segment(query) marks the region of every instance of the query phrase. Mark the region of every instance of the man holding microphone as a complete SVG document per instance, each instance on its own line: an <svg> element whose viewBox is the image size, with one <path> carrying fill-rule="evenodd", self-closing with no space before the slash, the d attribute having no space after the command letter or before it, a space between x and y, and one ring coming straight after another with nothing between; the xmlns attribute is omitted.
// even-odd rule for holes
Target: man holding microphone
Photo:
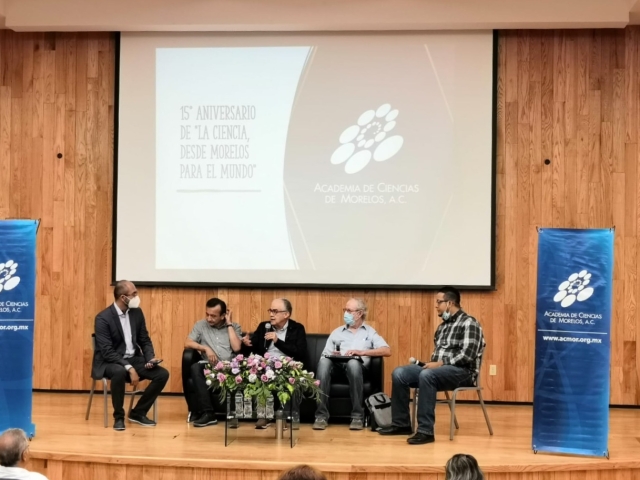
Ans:
<svg viewBox="0 0 640 480"><path fill-rule="evenodd" d="M467 314L460 307L460 292L452 287L443 287L437 293L435 303L437 314L443 321L439 326L435 334L435 349L429 362L397 367L392 373L392 426L378 430L381 435L411 435L409 406L410 388L419 388L419 397L417 409L418 428L416 434L408 439L408 443L414 445L434 442L435 409L437 392L452 390L459 387L475 385L485 345L482 328L475 318Z"/></svg>

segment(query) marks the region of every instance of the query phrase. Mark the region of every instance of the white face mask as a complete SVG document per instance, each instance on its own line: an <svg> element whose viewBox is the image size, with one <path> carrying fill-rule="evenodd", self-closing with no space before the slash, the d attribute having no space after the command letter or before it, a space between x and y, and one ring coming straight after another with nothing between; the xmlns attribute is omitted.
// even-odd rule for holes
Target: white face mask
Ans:
<svg viewBox="0 0 640 480"><path fill-rule="evenodd" d="M449 311L449 307L448 306L446 311L442 313L442 319L446 321L447 320L449 319L451 315Z"/></svg>
<svg viewBox="0 0 640 480"><path fill-rule="evenodd" d="M134 309L139 308L140 304L140 300L141 301L139 296L134 296L136 297L130 298L128 304L127 303L128 308Z"/></svg>

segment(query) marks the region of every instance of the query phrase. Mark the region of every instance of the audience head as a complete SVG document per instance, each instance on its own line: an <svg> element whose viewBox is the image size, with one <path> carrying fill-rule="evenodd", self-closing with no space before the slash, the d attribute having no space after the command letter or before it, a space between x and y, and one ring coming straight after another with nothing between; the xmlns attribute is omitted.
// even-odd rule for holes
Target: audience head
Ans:
<svg viewBox="0 0 640 480"><path fill-rule="evenodd" d="M226 319L227 307L226 303L222 300L214 297L208 300L206 304L206 319L210 326L219 326L225 323Z"/></svg>
<svg viewBox="0 0 640 480"><path fill-rule="evenodd" d="M316 469L307 465L299 465L288 470L283 473L279 478L279 480L327 480L326 476L323 473Z"/></svg>
<svg viewBox="0 0 640 480"><path fill-rule="evenodd" d="M344 320L347 326L356 325L360 324L366 320L368 311L366 303L362 299L358 298L352 298L347 301L343 310L344 316Z"/></svg>
<svg viewBox="0 0 640 480"><path fill-rule="evenodd" d="M473 456L466 454L457 454L449 459L445 467L445 480L484 480L484 476L476 460Z"/></svg>
<svg viewBox="0 0 640 480"><path fill-rule="evenodd" d="M114 288L114 299L123 312L129 308L138 308L140 305L140 297L138 296L138 292L135 286L132 282L125 280L116 281Z"/></svg>
<svg viewBox="0 0 640 480"><path fill-rule="evenodd" d="M436 295L435 303L437 312L439 316L446 320L460 309L460 293L456 288L447 286L439 289Z"/></svg>
<svg viewBox="0 0 640 480"><path fill-rule="evenodd" d="M9 429L0 434L0 466L7 467L14 467L25 464L28 460L29 440L26 434L23 430L16 428L12 429Z"/></svg>
<svg viewBox="0 0 640 480"><path fill-rule="evenodd" d="M292 312L292 306L289 300L282 298L272 300L270 309L268 310L270 317L270 323L276 328L282 328L286 323L291 316Z"/></svg>

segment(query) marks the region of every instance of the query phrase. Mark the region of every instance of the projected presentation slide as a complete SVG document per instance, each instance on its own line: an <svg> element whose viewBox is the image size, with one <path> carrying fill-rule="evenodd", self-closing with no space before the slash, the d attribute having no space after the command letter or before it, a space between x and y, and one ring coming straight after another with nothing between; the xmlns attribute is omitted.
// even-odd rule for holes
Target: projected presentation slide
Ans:
<svg viewBox="0 0 640 480"><path fill-rule="evenodd" d="M226 35L198 34L123 34L121 41L119 119L116 276L140 282L333 285L490 286L492 267L492 168L493 32L418 34Z"/></svg>

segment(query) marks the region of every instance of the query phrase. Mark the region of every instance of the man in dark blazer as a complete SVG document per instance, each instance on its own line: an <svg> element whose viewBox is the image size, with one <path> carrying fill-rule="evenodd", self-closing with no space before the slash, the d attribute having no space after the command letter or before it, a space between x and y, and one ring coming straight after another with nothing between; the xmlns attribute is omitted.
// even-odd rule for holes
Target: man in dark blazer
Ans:
<svg viewBox="0 0 640 480"><path fill-rule="evenodd" d="M146 417L147 413L168 381L169 372L159 365L146 326L144 315L139 307L140 301L135 285L127 280L117 281L114 290L115 302L96 316L95 323L95 347L92 371L92 377L97 379L106 377L111 380L112 401L114 409L114 430L125 430L124 411L125 384L128 379L135 389L140 379L152 380L129 415L129 421L145 426L156 426L155 422Z"/></svg>
<svg viewBox="0 0 640 480"><path fill-rule="evenodd" d="M243 337L243 342L246 351L263 356L267 353L278 356L287 356L306 365L308 361L307 354L306 332L302 324L291 319L292 306L288 299L281 298L273 300L269 310L270 320L261 322L254 333ZM266 428L267 424L266 420L260 419L255 428Z"/></svg>

